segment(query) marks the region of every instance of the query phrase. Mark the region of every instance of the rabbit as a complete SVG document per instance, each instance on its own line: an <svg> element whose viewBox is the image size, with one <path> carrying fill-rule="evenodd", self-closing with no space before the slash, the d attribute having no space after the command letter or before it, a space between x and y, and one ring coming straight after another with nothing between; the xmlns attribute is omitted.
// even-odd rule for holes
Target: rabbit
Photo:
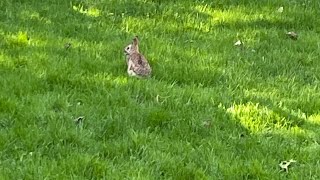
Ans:
<svg viewBox="0 0 320 180"><path fill-rule="evenodd" d="M151 72L152 70L147 60L139 51L139 41L137 36L136 35L133 39L133 42L125 47L124 52L126 57L127 67L127 72L129 76L142 77L147 77L151 76Z"/></svg>

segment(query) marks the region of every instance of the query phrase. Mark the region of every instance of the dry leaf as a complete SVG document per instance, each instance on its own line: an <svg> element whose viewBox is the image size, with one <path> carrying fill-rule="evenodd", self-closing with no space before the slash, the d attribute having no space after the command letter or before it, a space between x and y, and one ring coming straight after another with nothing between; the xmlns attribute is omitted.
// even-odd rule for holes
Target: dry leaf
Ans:
<svg viewBox="0 0 320 180"><path fill-rule="evenodd" d="M205 121L204 122L203 120L202 125L206 127L210 127L211 125L211 121L207 120Z"/></svg>
<svg viewBox="0 0 320 180"><path fill-rule="evenodd" d="M277 12L282 13L284 9L282 6L278 8Z"/></svg>
<svg viewBox="0 0 320 180"><path fill-rule="evenodd" d="M240 46L244 44L239 40L235 42L234 45L235 46Z"/></svg>
<svg viewBox="0 0 320 180"><path fill-rule="evenodd" d="M296 40L297 40L298 36L298 34L294 32L290 31L292 32L288 32L286 33L291 39Z"/></svg>
<svg viewBox="0 0 320 180"><path fill-rule="evenodd" d="M79 124L83 122L84 118L84 116L81 116L77 118L73 121L77 124Z"/></svg>
<svg viewBox="0 0 320 180"><path fill-rule="evenodd" d="M291 164L291 163L296 162L296 161L292 159L288 161L281 161L279 165L282 171L283 170L286 172L288 172L288 169Z"/></svg>
<svg viewBox="0 0 320 180"><path fill-rule="evenodd" d="M70 43L66 43L64 47L66 48L64 49L68 49L71 48L72 44Z"/></svg>

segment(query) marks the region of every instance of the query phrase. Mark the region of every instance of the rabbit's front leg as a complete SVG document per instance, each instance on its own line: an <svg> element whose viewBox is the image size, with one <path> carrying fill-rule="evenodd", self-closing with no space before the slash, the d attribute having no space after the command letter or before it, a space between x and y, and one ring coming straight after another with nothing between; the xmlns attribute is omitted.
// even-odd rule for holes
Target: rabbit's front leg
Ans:
<svg viewBox="0 0 320 180"><path fill-rule="evenodd" d="M129 76L136 76L136 74L131 68L133 64L131 60L129 60L128 63L128 67L127 72Z"/></svg>

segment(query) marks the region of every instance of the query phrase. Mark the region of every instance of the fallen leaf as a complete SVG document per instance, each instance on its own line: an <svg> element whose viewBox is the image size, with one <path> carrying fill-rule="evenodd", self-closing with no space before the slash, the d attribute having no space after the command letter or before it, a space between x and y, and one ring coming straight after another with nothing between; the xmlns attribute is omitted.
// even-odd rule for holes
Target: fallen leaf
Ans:
<svg viewBox="0 0 320 180"><path fill-rule="evenodd" d="M81 116L75 119L74 120L75 123L78 124L82 123L84 119L84 116Z"/></svg>
<svg viewBox="0 0 320 180"><path fill-rule="evenodd" d="M291 31L286 33L291 39L296 40L297 40L298 36L298 34L294 32Z"/></svg>
<svg viewBox="0 0 320 180"><path fill-rule="evenodd" d="M203 120L202 125L206 127L211 127L211 121L207 120L205 121L204 122Z"/></svg>
<svg viewBox="0 0 320 180"><path fill-rule="evenodd" d="M71 43L66 43L64 47L66 48L64 49L70 49L72 45Z"/></svg>
<svg viewBox="0 0 320 180"><path fill-rule="evenodd" d="M283 170L286 172L288 172L288 169L291 164L291 163L296 162L296 161L292 159L288 161L281 161L279 164L279 165L282 171Z"/></svg>
<svg viewBox="0 0 320 180"><path fill-rule="evenodd" d="M284 8L282 6L278 8L277 12L282 13L283 13Z"/></svg>
<svg viewBox="0 0 320 180"><path fill-rule="evenodd" d="M235 42L234 45L235 46L239 46L244 45L242 44L244 43L239 40Z"/></svg>

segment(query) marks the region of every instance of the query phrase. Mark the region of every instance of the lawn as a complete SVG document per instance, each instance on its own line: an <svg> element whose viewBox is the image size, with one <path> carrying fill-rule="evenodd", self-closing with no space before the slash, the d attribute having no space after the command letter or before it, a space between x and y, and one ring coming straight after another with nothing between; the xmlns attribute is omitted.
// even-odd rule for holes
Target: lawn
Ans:
<svg viewBox="0 0 320 180"><path fill-rule="evenodd" d="M320 93L319 89L320 69L320 2L301 0L219 0L215 1L201 0L170 1L166 0L72 0L0 0L0 179L320 179ZM148 59L153 69L152 77L143 79L128 77L123 49L137 34L140 39L140 50ZM295 160L286 172L280 170L279 162ZM293 40L285 34L290 31L298 32L298 40ZM244 44L237 46L233 45L239 39Z"/></svg>

